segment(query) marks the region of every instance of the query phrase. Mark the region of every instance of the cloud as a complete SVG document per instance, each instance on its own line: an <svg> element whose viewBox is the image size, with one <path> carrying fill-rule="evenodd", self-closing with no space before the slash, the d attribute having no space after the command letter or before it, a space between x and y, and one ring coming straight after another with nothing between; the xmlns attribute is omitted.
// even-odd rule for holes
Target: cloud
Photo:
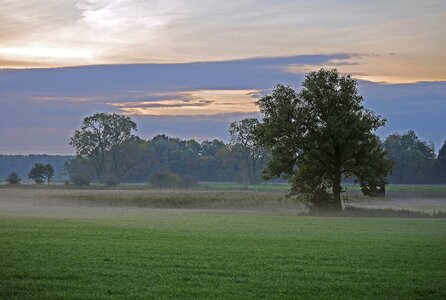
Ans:
<svg viewBox="0 0 446 300"><path fill-rule="evenodd" d="M446 79L446 72L442 66L446 63L444 30L446 17L446 3L442 1L373 1L373 3L349 0L333 3L322 1L295 1L245 0L241 1L155 0L63 0L34 1L16 0L3 0L0 12L0 67L22 67L90 65L96 64L161 63L179 63L234 60L252 57L279 57L295 55L321 53L375 53L343 64L344 71L364 75L363 79L390 82L409 82Z"/></svg>
<svg viewBox="0 0 446 300"><path fill-rule="evenodd" d="M153 115L158 116L190 116L213 115L233 113L256 113L258 109L255 104L255 97L260 92L255 90L196 90L192 91L185 91L177 93L179 99L174 99L155 101L112 103L111 106L119 107L120 111L128 115L149 116Z"/></svg>

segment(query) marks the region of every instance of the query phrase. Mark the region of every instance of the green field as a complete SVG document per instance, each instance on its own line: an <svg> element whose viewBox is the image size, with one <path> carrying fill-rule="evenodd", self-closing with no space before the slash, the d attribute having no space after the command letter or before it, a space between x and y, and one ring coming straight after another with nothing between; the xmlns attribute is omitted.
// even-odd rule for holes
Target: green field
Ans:
<svg viewBox="0 0 446 300"><path fill-rule="evenodd" d="M16 214L0 214L0 298L10 299L17 298L71 298L75 299L122 298L316 298L425 298L446 299L446 219L401 219L304 217L256 212L233 212L166 209L83 208L73 213L45 216L27 216Z"/></svg>

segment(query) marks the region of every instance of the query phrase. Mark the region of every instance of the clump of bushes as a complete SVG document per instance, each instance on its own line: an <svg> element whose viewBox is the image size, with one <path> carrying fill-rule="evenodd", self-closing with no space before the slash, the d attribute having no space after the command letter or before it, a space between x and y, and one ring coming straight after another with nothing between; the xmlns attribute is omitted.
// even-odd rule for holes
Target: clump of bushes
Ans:
<svg viewBox="0 0 446 300"><path fill-rule="evenodd" d="M190 188L194 187L198 185L198 180L194 177L190 175L180 176L182 182L181 186L184 188Z"/></svg>
<svg viewBox="0 0 446 300"><path fill-rule="evenodd" d="M153 187L160 188L190 188L196 186L198 183L194 177L187 175L181 177L174 173L170 172L157 172L151 177L150 182Z"/></svg>
<svg viewBox="0 0 446 300"><path fill-rule="evenodd" d="M21 178L16 172L12 172L7 176L6 181L9 183L7 184L14 185L19 184L21 180Z"/></svg>
<svg viewBox="0 0 446 300"><path fill-rule="evenodd" d="M109 176L105 178L104 183L108 186L117 186L119 184L119 180L114 176Z"/></svg>
<svg viewBox="0 0 446 300"><path fill-rule="evenodd" d="M90 185L91 180L89 176L80 174L75 174L71 176L70 179L73 184L77 186L86 186Z"/></svg>

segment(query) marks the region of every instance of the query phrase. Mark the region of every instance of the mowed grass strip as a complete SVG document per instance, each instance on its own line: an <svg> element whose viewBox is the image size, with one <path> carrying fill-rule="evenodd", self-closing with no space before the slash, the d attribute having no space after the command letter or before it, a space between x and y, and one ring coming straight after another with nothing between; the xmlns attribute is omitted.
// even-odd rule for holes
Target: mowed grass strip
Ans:
<svg viewBox="0 0 446 300"><path fill-rule="evenodd" d="M0 298L74 298L78 299L123 298L382 298L423 298L446 299L446 224L445 220L299 217L257 213L227 213L174 210L144 210L144 212L110 219L86 220L51 218L0 217Z"/></svg>

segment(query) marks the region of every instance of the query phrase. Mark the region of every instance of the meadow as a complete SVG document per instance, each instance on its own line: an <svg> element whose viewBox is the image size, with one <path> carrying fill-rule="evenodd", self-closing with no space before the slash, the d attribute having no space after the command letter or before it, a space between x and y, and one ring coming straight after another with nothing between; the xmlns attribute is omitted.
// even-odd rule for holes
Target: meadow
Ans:
<svg viewBox="0 0 446 300"><path fill-rule="evenodd" d="M0 199L0 299L63 299L206 298L331 298L396 298L403 299L414 298L441 299L446 297L446 218L380 218L301 216L294 207L282 204L272 207L271 202L284 194L276 191L205 191L174 191L115 189L77 189L39 187L1 188ZM136 199L152 201L164 192L159 203L176 197L184 200L169 203L169 208L159 208L133 203ZM189 199L200 197L207 200L213 194L213 201L219 203L215 208L197 205L181 206ZM246 200L246 206L236 206L234 202ZM247 199L256 195L255 201Z"/></svg>

